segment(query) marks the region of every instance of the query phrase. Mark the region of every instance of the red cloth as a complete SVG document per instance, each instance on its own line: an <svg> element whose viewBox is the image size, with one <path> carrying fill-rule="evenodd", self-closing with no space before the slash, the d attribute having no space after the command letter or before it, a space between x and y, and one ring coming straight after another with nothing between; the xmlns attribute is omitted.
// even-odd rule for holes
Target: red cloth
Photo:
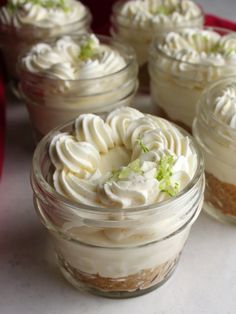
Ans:
<svg viewBox="0 0 236 314"><path fill-rule="evenodd" d="M112 7L116 1L117 0L98 0L100 1L92 0L79 0L83 3L90 9L93 18L92 21L92 29L93 29L95 33L108 35L109 33L110 22L110 18L112 11Z"/></svg>
<svg viewBox="0 0 236 314"><path fill-rule="evenodd" d="M208 26L212 26L225 28L231 30L236 31L236 23L232 21L227 20L214 15L208 14L205 17L205 25Z"/></svg>

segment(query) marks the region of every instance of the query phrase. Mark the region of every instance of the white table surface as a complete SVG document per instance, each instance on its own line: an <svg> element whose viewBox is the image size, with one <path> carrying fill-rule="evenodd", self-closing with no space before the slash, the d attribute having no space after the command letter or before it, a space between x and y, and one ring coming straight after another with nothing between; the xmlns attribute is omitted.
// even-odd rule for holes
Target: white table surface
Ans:
<svg viewBox="0 0 236 314"><path fill-rule="evenodd" d="M2 181L0 185L0 314L116 314L120 313L155 314L236 314L236 227L219 223L202 213L193 228L175 273L167 283L157 290L147 295L133 299L119 300L106 299L77 291L64 280L56 266L55 258L45 230L39 222L34 211L32 200L32 194L29 181L29 174L33 149L33 142L27 114L23 105L12 102L8 104L7 117L7 137L5 163ZM202 1L200 3L205 2L205 6L208 11L233 19L236 12L236 0L221 1L217 0Z"/></svg>

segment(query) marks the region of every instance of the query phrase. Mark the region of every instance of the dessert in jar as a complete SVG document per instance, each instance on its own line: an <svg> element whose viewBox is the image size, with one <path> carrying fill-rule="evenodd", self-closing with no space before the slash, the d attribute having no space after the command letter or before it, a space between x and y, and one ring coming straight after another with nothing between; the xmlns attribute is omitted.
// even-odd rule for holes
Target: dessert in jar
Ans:
<svg viewBox="0 0 236 314"><path fill-rule="evenodd" d="M92 34L85 34L76 36L65 36L47 43L39 43L34 46L22 56L19 65L20 79L20 86L23 98L25 99L31 120L36 133L39 138L54 127L71 119L82 113L87 113L108 112L117 107L130 105L138 86L137 74L138 68L134 52L132 48L117 42L110 37L96 36Z"/></svg>
<svg viewBox="0 0 236 314"><path fill-rule="evenodd" d="M108 297L128 297L137 296L153 290L164 283L173 273L192 225L198 216L202 206L204 187L204 179L202 157L195 142L188 134L166 120L142 113L130 107L123 107L101 117L93 114L83 114L73 121L50 132L38 145L33 158L32 183L36 211L46 228L50 231L58 258L60 269L64 275L75 287Z"/></svg>
<svg viewBox="0 0 236 314"><path fill-rule="evenodd" d="M8 0L6 5L0 9L0 46L3 52L9 77L12 81L18 79L18 76L16 72L16 66L17 58L23 50L35 43L46 39L73 33L83 33L90 30L91 16L89 11L81 2L74 0L40 0L36 1L32 0Z"/></svg>
<svg viewBox="0 0 236 314"><path fill-rule="evenodd" d="M220 220L236 223L236 77L232 77L226 79L220 80L214 83L206 89L199 101L197 116L194 121L193 128L193 133L201 147L205 158L206 186L204 208L208 213Z"/></svg>
<svg viewBox="0 0 236 314"><path fill-rule="evenodd" d="M151 78L151 93L153 102L158 106L158 110L160 115L173 121L191 131L192 124L196 110L196 104L203 90L207 84L220 78L230 76L236 73L236 33L221 29L205 28L207 29L185 29L181 31L173 32L168 33L162 41L155 41L150 50L149 70Z"/></svg>
<svg viewBox="0 0 236 314"><path fill-rule="evenodd" d="M186 0L183 1L179 0L131 0L127 1L120 1L113 6L112 25L112 29L111 31L114 36L132 45L136 52L140 69L140 86L143 91L149 90L149 77L147 69L148 53L149 46L154 37L161 38L167 31L174 30L185 27L199 27L203 26L204 15L200 7L192 1Z"/></svg>

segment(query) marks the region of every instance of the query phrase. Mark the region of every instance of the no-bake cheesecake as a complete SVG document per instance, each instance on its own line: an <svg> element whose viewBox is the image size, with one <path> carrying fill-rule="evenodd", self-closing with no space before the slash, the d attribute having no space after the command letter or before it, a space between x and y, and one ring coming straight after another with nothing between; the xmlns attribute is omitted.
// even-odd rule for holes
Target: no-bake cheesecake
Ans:
<svg viewBox="0 0 236 314"><path fill-rule="evenodd" d="M221 29L207 29L184 29L180 31L172 32L168 33L162 41L155 41L152 46L150 51L149 70L151 78L151 92L153 101L158 107L160 115L169 119L190 130L196 111L196 104L203 90L210 82L236 74L236 33Z"/></svg>
<svg viewBox="0 0 236 314"><path fill-rule="evenodd" d="M23 97L26 101L30 116L34 127L37 133L43 135L54 127L75 117L81 113L90 112L108 112L117 107L122 106L126 106L130 104L137 89L137 65L135 55L132 48L119 43L108 37L97 37L91 33L87 35L67 36L48 42L39 43L34 46L23 55L19 63L20 81L20 86Z"/></svg>
<svg viewBox="0 0 236 314"><path fill-rule="evenodd" d="M129 107L118 109L103 117L92 114L82 114L73 122L52 132L40 142L34 156L32 176L32 184L35 195L35 205L41 219L52 234L61 270L67 279L78 288L111 297L128 297L142 294L152 290L164 283L174 270L192 225L199 214L203 200L204 182L202 159L197 147L192 138L164 119L144 114Z"/></svg>
<svg viewBox="0 0 236 314"><path fill-rule="evenodd" d="M18 79L18 76L16 72L16 65L17 59L21 52L37 42L66 34L89 32L91 19L91 15L89 11L81 2L74 0L8 0L5 6L1 7L0 12L0 45L4 55L10 80L11 79Z"/></svg>

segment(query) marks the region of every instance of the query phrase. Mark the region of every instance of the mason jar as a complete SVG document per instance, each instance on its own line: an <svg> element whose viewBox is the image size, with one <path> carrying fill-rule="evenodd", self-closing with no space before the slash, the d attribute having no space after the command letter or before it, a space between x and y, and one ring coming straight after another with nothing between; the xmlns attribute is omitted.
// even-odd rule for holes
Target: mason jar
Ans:
<svg viewBox="0 0 236 314"><path fill-rule="evenodd" d="M131 47L122 44L109 37L103 36L97 36L102 44L112 47L118 51L124 59L126 64L122 69L113 73L97 77L83 79L69 80L58 79L52 78L46 73L39 74L28 71L24 66L22 61L23 55L19 63L20 83L21 94L27 106L31 122L37 138L39 139L53 128L74 118L83 113L101 113L108 112L118 107L130 105L136 93L138 85L137 74L138 69L134 51ZM87 35L75 35L70 37L76 41Z"/></svg>
<svg viewBox="0 0 236 314"><path fill-rule="evenodd" d="M191 227L197 218L201 210L203 200L204 182L203 161L197 145L194 139L190 138L191 145L197 156L197 168L194 176L184 189L176 195L164 201L148 206L140 206L122 209L109 207L102 207L79 204L57 193L50 183L52 177L53 167L49 154L49 146L53 138L60 132L71 132L74 124L70 122L65 125L57 128L44 137L38 145L34 153L31 180L34 196L35 209L41 221L49 232L54 245L60 269L65 278L76 288L107 297L118 298L125 298L137 296L150 292L163 284L173 274L190 231Z"/></svg>
<svg viewBox="0 0 236 314"><path fill-rule="evenodd" d="M90 26L92 18L89 9L85 7L85 14L78 21L70 23L72 22L68 21L68 23L64 25L57 25L49 27L41 27L33 25L27 24L17 27L13 25L4 24L0 22L0 47L3 54L4 60L6 67L8 78L11 82L16 89L19 78L16 70L16 66L18 58L23 51L27 49L31 46L39 42L44 41L51 38L54 38L68 34L76 34L88 32L90 31Z"/></svg>
<svg viewBox="0 0 236 314"><path fill-rule="evenodd" d="M161 41L157 38L150 47L149 62L149 71L151 79L151 85L150 83L152 101L159 115L181 126L190 132L195 115L197 102L201 94L207 85L211 82L221 78L230 76L236 73L235 61L233 60L220 65L197 63L191 63L191 61L183 61L169 55L162 50L158 45L163 43L165 39L161 40ZM214 31L222 36L227 35L232 35L235 33L225 29L212 27L205 27L204 30Z"/></svg>
<svg viewBox="0 0 236 314"><path fill-rule="evenodd" d="M218 119L214 113L215 102L220 93L233 84L236 89L236 77L232 77L220 80L210 85L204 92L199 100L197 114L193 124L193 133L202 150L205 160L206 187L205 194L204 210L209 214L219 220L236 223L236 139L236 128L224 123ZM229 107L228 98L226 101L226 107L222 110L223 114ZM236 107L234 111L236 112Z"/></svg>
<svg viewBox="0 0 236 314"><path fill-rule="evenodd" d="M151 19L143 20L139 23L136 18L131 17L123 14L121 9L125 4L131 0L124 1L122 0L116 3L113 7L113 11L112 15L111 20L112 25L111 32L114 37L119 39L131 45L134 49L136 53L139 66L139 74L140 90L144 92L148 92L150 83L148 69L148 53L149 47L151 43L154 38L162 39L165 33L174 30L181 29L184 27L202 27L204 20L204 13L202 9L195 4L199 12L196 16L190 19L177 20L171 26L171 23L162 23ZM150 6L154 6L158 4L158 1L150 1ZM181 0L176 0L178 1L173 1L176 6L181 3Z"/></svg>

